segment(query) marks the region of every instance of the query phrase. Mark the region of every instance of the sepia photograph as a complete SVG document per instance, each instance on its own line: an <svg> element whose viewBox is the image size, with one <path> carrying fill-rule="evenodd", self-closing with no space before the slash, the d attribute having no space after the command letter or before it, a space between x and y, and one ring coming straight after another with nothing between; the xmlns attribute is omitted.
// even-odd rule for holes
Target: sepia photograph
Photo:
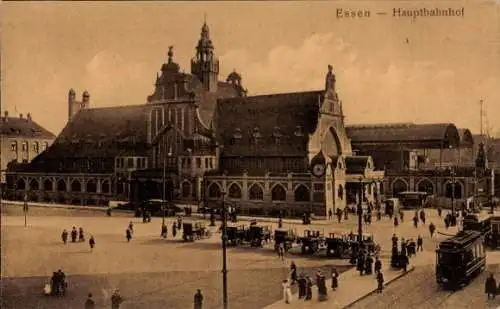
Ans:
<svg viewBox="0 0 500 309"><path fill-rule="evenodd" d="M411 0L236 1L6 1L0 5L0 170L1 259L0 306L5 309L281 309L345 308L354 309L461 309L500 308L500 0Z"/></svg>

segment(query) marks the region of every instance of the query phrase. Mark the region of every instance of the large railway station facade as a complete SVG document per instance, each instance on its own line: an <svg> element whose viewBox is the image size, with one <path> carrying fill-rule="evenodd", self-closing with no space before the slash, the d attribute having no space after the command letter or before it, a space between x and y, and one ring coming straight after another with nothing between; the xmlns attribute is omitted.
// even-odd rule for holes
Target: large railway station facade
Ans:
<svg viewBox="0 0 500 309"><path fill-rule="evenodd" d="M156 79L154 91L143 104L106 108L93 108L87 91L84 105L75 101L73 89L68 92L69 121L50 147L29 163L12 165L7 173L7 197L21 200L26 194L30 200L85 205L108 205L110 201L144 200L150 198L162 198L192 205L216 206L222 198L240 208L242 213L271 215L279 210L293 216L309 210L323 217L328 211L358 203L361 187L364 201L374 203L403 191L424 191L436 196L449 196L450 183L454 184L454 197L465 199L475 192L491 193L491 169L475 163L474 143L469 130L458 129L454 124L405 124L362 126L345 126L341 100L335 86L336 78L330 65L321 90L304 92L249 96L238 73L233 72L223 81L219 81L219 64L208 26L204 23L191 65L191 74L183 73L175 61L172 48ZM442 159L439 166L432 159L450 152L459 154L464 160L451 170L448 161Z"/></svg>

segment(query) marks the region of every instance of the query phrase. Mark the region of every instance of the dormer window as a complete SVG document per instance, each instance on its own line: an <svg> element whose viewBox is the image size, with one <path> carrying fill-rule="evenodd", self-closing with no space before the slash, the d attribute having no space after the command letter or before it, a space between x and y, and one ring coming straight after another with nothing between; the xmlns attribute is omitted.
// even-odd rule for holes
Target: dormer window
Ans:
<svg viewBox="0 0 500 309"><path fill-rule="evenodd" d="M260 141L261 137L261 135L258 127L255 127L253 131L252 138L254 143L258 143Z"/></svg>
<svg viewBox="0 0 500 309"><path fill-rule="evenodd" d="M303 129L304 128L300 125L297 125L294 133L295 136L300 137L304 136Z"/></svg>
<svg viewBox="0 0 500 309"><path fill-rule="evenodd" d="M280 143L280 142L282 135L281 130L280 128L276 126L274 129L273 136L275 143L275 144L279 145Z"/></svg>

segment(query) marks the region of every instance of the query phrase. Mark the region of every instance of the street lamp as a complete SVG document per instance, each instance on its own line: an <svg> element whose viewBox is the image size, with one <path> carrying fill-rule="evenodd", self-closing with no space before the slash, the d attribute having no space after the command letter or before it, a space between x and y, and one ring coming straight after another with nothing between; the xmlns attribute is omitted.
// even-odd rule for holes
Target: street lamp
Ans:
<svg viewBox="0 0 500 309"><path fill-rule="evenodd" d="M227 278L227 223L227 209L225 205L225 197L226 193L224 190L221 192L222 202L222 210L223 214L222 227L223 236L222 234L222 247L223 259L222 264L223 284L223 308L226 309L228 308L228 301Z"/></svg>
<svg viewBox="0 0 500 309"><path fill-rule="evenodd" d="M362 220L363 210L362 206L363 198L363 179L361 176L359 179L359 201L357 209L358 221L358 234L360 246L362 243L363 237L362 224Z"/></svg>
<svg viewBox="0 0 500 309"><path fill-rule="evenodd" d="M28 204L28 197L26 193L25 192L24 199L23 207L24 217L24 226L27 227L27 220Z"/></svg>
<svg viewBox="0 0 500 309"><path fill-rule="evenodd" d="M452 214L454 217L455 213L454 201L455 193L455 171L453 166L452 165L451 174L451 194L451 202Z"/></svg>

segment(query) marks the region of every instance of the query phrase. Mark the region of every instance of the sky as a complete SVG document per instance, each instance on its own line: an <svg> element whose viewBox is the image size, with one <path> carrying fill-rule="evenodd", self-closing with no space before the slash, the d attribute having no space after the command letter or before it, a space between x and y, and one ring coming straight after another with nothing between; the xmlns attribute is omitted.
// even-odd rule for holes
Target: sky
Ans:
<svg viewBox="0 0 500 309"><path fill-rule="evenodd" d="M500 0L410 1L352 1L251 2L87 2L4 2L1 7L1 109L11 114L30 113L35 121L58 135L67 122L67 92L74 87L79 98L85 89L90 93L91 107L144 104L148 95L153 92L156 75L167 58L168 46L174 45L174 60L188 73L205 15L220 63L220 78L224 79L234 69L241 74L249 95L323 89L328 64L333 65L337 81L337 90L342 101L347 124L410 122L418 123L449 122L479 133L480 121L479 100L484 99L490 133L500 136ZM393 9L449 8L458 9L464 7L464 17L392 17ZM337 9L365 10L371 13L369 18L337 18ZM384 11L388 15L376 15Z"/></svg>

